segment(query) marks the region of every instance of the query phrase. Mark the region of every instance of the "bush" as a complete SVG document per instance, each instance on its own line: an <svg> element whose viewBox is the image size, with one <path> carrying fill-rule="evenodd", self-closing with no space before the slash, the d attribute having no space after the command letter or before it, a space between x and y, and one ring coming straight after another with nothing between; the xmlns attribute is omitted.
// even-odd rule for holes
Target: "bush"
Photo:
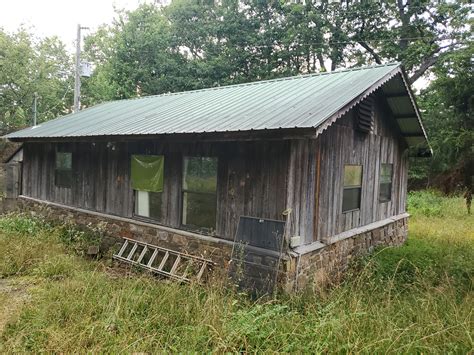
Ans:
<svg viewBox="0 0 474 355"><path fill-rule="evenodd" d="M23 214L11 213L0 218L0 231L6 234L20 234L34 236L47 230L51 229L51 226L39 217Z"/></svg>
<svg viewBox="0 0 474 355"><path fill-rule="evenodd" d="M69 248L73 250L80 255L85 255L89 247L99 247L103 241L105 224L95 226L91 224L85 227L81 227L69 222L59 227L59 240Z"/></svg>
<svg viewBox="0 0 474 355"><path fill-rule="evenodd" d="M444 199L440 193L434 190L422 190L420 191L413 191L408 194L408 199L407 203L408 207L408 211L413 215L422 215L430 217L435 216L443 216L444 211L442 207Z"/></svg>

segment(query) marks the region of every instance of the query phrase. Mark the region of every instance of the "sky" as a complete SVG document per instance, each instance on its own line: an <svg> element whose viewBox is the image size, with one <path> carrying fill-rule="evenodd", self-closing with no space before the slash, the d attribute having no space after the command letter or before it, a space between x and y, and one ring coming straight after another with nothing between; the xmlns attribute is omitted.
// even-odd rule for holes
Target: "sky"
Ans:
<svg viewBox="0 0 474 355"><path fill-rule="evenodd" d="M103 23L111 23L115 13L114 8L130 10L136 8L140 3L147 2L154 2L151 0L78 0L74 1L70 0L0 0L0 27L9 32L15 31L22 25L29 29L39 37L43 37L57 35L65 44L70 51L74 50L77 27L77 23L82 26L89 27L93 30Z"/></svg>

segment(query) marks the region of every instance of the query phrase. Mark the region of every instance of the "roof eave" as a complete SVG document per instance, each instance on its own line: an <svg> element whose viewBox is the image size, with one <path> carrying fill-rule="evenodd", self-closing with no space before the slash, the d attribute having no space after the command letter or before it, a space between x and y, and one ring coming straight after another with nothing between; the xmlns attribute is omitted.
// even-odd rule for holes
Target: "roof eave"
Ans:
<svg viewBox="0 0 474 355"><path fill-rule="evenodd" d="M432 157L433 151L428 138L427 134L422 122L421 115L418 105L414 97L413 92L409 83L409 80L403 67L404 66L399 67L402 79L415 112L417 119L419 125L423 133L423 136L426 142L427 147L418 148L415 156L420 157Z"/></svg>

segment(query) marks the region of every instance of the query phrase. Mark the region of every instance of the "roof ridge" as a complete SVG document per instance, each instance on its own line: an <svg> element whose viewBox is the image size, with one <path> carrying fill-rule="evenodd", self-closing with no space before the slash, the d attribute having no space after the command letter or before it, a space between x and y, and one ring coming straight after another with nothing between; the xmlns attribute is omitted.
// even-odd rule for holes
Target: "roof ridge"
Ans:
<svg viewBox="0 0 474 355"><path fill-rule="evenodd" d="M234 87L241 87L257 85L274 82L278 82L282 81L302 79L312 77L317 77L319 76L337 74L347 72L363 70L367 70L376 68L392 66L397 67L401 66L401 62L391 62L384 64L377 64L373 65L356 67L350 68L340 69L330 72L325 72L302 74L286 77L262 80L259 80L251 82L242 83L225 85L191 90L165 93L132 98L109 101L110 102L125 101L132 100L151 99L157 97L171 96L204 92L224 89Z"/></svg>

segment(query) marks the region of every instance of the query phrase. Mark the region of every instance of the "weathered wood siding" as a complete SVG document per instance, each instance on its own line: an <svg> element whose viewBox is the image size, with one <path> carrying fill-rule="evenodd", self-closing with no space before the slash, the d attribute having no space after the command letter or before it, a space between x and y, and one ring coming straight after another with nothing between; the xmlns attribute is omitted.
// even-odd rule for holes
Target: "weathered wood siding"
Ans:
<svg viewBox="0 0 474 355"><path fill-rule="evenodd" d="M225 142L205 143L167 142L149 141L109 143L104 142L90 143L86 142L68 143L26 143L25 148L23 181L24 195L45 200L126 217L133 217L133 194L130 181L130 154L161 154L165 156L164 192L162 206L163 216L160 224L180 228L181 224L181 197L182 163L184 156L218 156L217 218L216 235L228 239L233 239L240 215L281 220L285 218L281 214L286 208L287 175L290 150L290 141ZM57 187L54 182L55 154L56 149L73 152L73 181L72 188Z"/></svg>
<svg viewBox="0 0 474 355"><path fill-rule="evenodd" d="M377 97L375 103L374 129L369 133L361 133L355 129L355 110L351 110L319 136L321 153L320 188L317 216L317 232L314 236L314 240L324 240L339 233L405 212L407 177L407 157L405 153L405 144L382 97ZM344 165L353 164L362 165L363 174L362 185L361 205L359 210L342 213ZM379 203L379 170L382 163L393 163L392 197L390 202Z"/></svg>
<svg viewBox="0 0 474 355"><path fill-rule="evenodd" d="M291 236L300 236L303 244L312 243L314 236L314 223L317 180L317 166L318 148L316 139L291 140L290 156L288 174L287 204L289 209L288 227L288 234Z"/></svg>
<svg viewBox="0 0 474 355"><path fill-rule="evenodd" d="M217 216L216 235L228 239L233 239L240 216L285 220L282 211L289 210L287 230L290 236L300 236L302 245L318 240L325 240L339 233L405 212L407 173L407 158L405 154L405 145L382 97L377 97L373 131L369 133L361 133L355 129L355 111L351 110L331 126L317 138L228 142L187 142L147 140L128 142L24 143L23 195L125 217L133 217L133 193L130 183L130 154L161 154L165 156L165 174L161 224L181 229L181 200L182 162L184 156L218 156ZM359 164L363 166L363 182L360 210L342 213L344 164ZM54 183L55 149L73 152L73 165L74 179L72 188L57 188ZM381 163L393 163L392 197L390 202L379 203L379 172Z"/></svg>

